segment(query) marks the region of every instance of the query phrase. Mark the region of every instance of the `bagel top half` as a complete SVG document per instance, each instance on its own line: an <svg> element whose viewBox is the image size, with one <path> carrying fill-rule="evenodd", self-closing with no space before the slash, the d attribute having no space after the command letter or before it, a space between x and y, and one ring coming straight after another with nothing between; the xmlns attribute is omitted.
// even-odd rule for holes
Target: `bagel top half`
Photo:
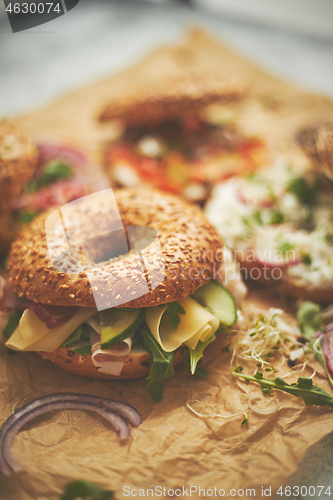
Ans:
<svg viewBox="0 0 333 500"><path fill-rule="evenodd" d="M8 120L2 120L0 123L0 218L3 213L8 215L15 203L27 181L31 179L35 171L38 159L38 154L37 147L29 136L16 124Z"/></svg>
<svg viewBox="0 0 333 500"><path fill-rule="evenodd" d="M101 122L106 122L117 119L122 121L131 126L145 125L150 126L158 125L164 121L177 119L187 112L192 112L218 101L229 102L239 101L246 93L247 89L243 82L236 78L218 74L191 75L187 73L176 76L172 75L162 79L137 82L135 90L132 88L121 96L117 94L106 106L99 117Z"/></svg>
<svg viewBox="0 0 333 500"><path fill-rule="evenodd" d="M82 266L82 247L78 244L66 250L67 241L59 232L63 227L57 211L50 211L37 217L19 236L12 246L8 265L11 284L20 297L26 297L38 303L66 306L96 307L96 297L101 298L106 307L122 306L147 307L170 302L186 297L213 276L221 261L221 240L213 227L207 220L199 208L171 195L143 187L130 190L123 189L113 191L123 226L127 228L137 226L153 228L158 236L152 244L146 244L146 233L141 241L138 232L136 245L140 252L124 255L120 258L110 257L110 246L117 246L120 232L109 233L109 220L112 215L107 204L99 193L81 199L73 216L66 220L67 235L74 241L85 242L84 262L86 267ZM47 219L60 221L53 227L53 240L48 234L48 242L45 228ZM150 270L163 271L163 281L154 284ZM104 234L96 245L90 246L92 234ZM53 253L60 256L55 267L50 255L50 245ZM131 294L135 295L134 300L126 300ZM146 266L142 273L142 256ZM150 293L146 292L148 282ZM142 296L136 293L142 289Z"/></svg>

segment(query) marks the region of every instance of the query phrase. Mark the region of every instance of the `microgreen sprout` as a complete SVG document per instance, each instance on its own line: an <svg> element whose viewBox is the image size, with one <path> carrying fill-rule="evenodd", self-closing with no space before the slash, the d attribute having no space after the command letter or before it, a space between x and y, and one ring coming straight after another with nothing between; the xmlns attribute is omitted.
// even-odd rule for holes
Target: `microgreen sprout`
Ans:
<svg viewBox="0 0 333 500"><path fill-rule="evenodd" d="M238 366L235 371L240 372L238 364L242 361L255 361L257 369L265 367L267 372L276 372L278 369L273 363L279 355L282 359L282 363L289 357L290 351L290 344L296 347L295 341L299 332L298 328L290 325L285 322L282 317L282 310L272 308L265 314L255 314L243 320L240 326L234 345L233 355L231 361L231 368L234 369Z"/></svg>

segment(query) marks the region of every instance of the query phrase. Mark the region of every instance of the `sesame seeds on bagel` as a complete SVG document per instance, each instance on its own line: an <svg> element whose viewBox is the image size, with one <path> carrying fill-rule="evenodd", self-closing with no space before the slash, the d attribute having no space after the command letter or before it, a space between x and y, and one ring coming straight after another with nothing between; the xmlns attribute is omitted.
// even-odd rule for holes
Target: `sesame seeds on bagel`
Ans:
<svg viewBox="0 0 333 500"><path fill-rule="evenodd" d="M36 302L64 306L95 307L100 288L105 306L112 307L119 305L135 307L151 307L186 297L213 276L221 261L221 242L215 230L207 220L199 208L171 195L143 187L130 190L115 190L114 193L122 223L125 228L136 226L148 227L156 231L158 237L148 246L145 234L141 238L139 231L134 239L134 252L115 259L108 245L117 247L119 232L115 230L113 239L108 238L106 233L110 233L110 218L114 216L101 196L96 204L96 196L81 198L74 215L66 220L66 228L72 242L88 242L85 246L85 268L82 264L82 248L78 245L73 245L66 257L66 241L58 230L62 227L59 216L50 215L58 212L50 211L36 218L19 236L12 246L8 265L11 284L20 297L26 297ZM45 223L58 217L59 227L56 222L53 227L53 241L46 234ZM163 279L156 283L149 272L151 270L163 270ZM89 246L91 235L96 234L96 225L98 225L98 233L103 235L96 245ZM50 244L53 252L60 256L55 266L49 252ZM146 266L143 274L141 260L143 255ZM136 296L131 300L124 301L131 293ZM94 294L91 285L91 275L94 279ZM148 283L150 292L144 293Z"/></svg>

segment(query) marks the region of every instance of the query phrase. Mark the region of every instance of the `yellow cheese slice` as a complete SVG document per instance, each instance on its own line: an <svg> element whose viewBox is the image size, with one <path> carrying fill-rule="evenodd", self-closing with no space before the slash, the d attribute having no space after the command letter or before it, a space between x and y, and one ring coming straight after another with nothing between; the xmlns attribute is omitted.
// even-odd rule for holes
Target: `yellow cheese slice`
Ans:
<svg viewBox="0 0 333 500"><path fill-rule="evenodd" d="M53 329L48 329L45 323L40 320L32 310L25 311L16 330L5 345L11 349L29 351L45 351L52 352L58 347L87 319L98 312L96 308L81 308L69 321L58 327Z"/></svg>
<svg viewBox="0 0 333 500"><path fill-rule="evenodd" d="M22 337L27 346L32 344L44 336L45 336L48 331L51 331L47 327L45 323L41 321L33 311L29 309L26 309L23 314L20 320L19 325Z"/></svg>
<svg viewBox="0 0 333 500"><path fill-rule="evenodd" d="M186 314L179 314L180 321L176 330L170 325L168 317L162 316L168 306L147 308L145 318L149 329L161 346L167 352L172 352L184 343L194 350L199 340L204 341L213 335L219 326L219 320L194 300L188 297L177 301L184 309Z"/></svg>

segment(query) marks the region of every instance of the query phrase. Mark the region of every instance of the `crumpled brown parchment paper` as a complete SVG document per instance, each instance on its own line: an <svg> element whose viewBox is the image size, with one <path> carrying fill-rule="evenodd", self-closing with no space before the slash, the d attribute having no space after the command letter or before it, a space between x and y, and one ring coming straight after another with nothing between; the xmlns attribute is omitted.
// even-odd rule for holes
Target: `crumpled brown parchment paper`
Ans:
<svg viewBox="0 0 333 500"><path fill-rule="evenodd" d="M221 337L205 351L203 366L210 372L204 379L190 376L184 366L177 367L175 377L166 386L163 401L155 405L145 388L146 380L112 381L94 381L72 375L31 353L10 352L2 345L0 349L0 417L3 422L12 412L14 406L54 392L73 392L88 393L125 401L135 406L143 414L143 424L138 428L133 428L131 437L122 443L111 427L98 416L76 411L56 412L37 419L22 430L14 440L13 453L24 467L24 472L10 478L0 478L0 498L6 500L57 500L66 482L82 478L114 490L118 499L135 497L125 487L136 488L138 497L141 489L160 487L168 489L184 488L188 495L190 486L205 489L223 489L226 495L233 489L255 489L255 498L262 498L262 489L272 488L272 495L297 467L307 448L333 429L333 415L330 409L304 405L300 399L278 391L274 396L279 402L279 409L271 415L262 415L249 411L249 426L241 425L242 415L230 419L214 418L200 419L186 408L186 402L194 400L193 407L200 412L222 413L228 415L247 410L250 393L262 397L260 388L253 384L240 383L230 375L230 353L220 351L226 341ZM231 74L246 82L249 88L248 98L242 103L238 124L247 133L261 135L266 139L271 157L285 153L293 162L308 162L295 143L294 136L298 128L332 117L333 103L325 97L308 94L267 74L199 30L192 30L182 44L159 49L137 66L113 78L75 92L44 109L17 119L38 139L52 139L80 145L97 161L101 144L118 130L116 126L98 124L95 120L109 97L126 90L138 80L148 79L149 75L188 71L193 73L214 70ZM316 375L314 381L330 392L329 386L322 369L315 363ZM280 304L265 292L250 297L256 303L265 295L267 306ZM191 498L209 498L209 492L195 493L193 488ZM304 376L311 375L312 369L310 365Z"/></svg>

